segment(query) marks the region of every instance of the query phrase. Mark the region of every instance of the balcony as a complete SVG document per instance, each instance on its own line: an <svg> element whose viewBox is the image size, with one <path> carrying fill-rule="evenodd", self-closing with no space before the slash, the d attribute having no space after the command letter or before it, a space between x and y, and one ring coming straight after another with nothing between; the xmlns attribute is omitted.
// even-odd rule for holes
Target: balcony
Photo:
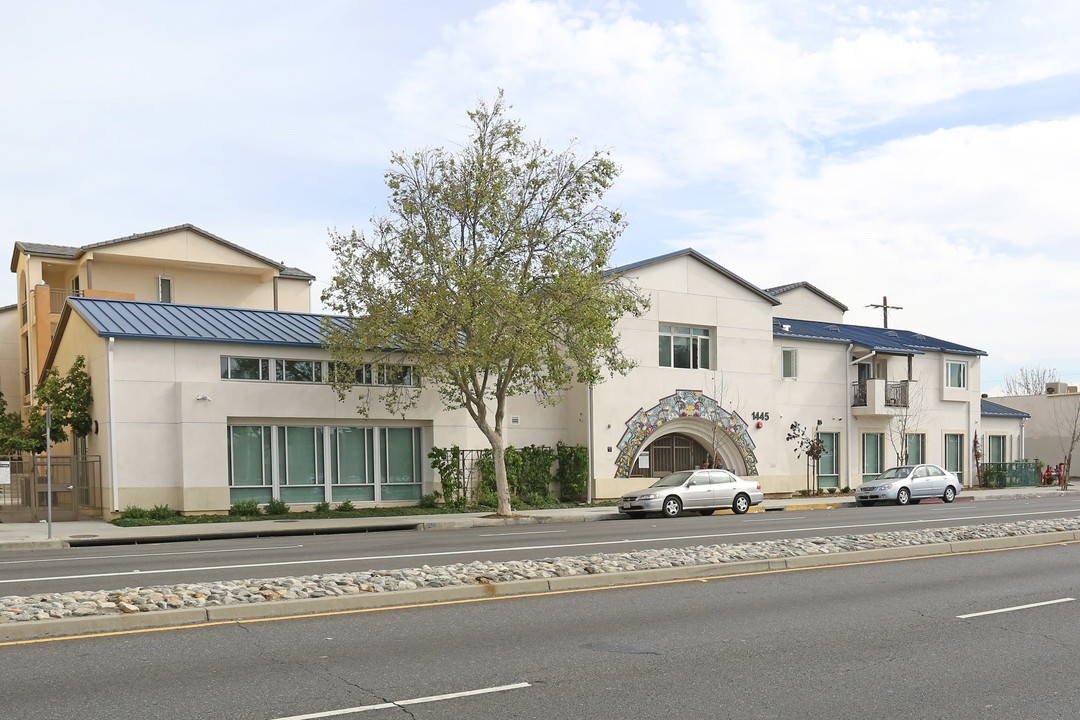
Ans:
<svg viewBox="0 0 1080 720"><path fill-rule="evenodd" d="M61 312L68 297L77 297L81 296L81 290L50 288L49 287L50 299L50 312L59 314Z"/></svg>
<svg viewBox="0 0 1080 720"><path fill-rule="evenodd" d="M859 409L862 414L871 415L891 415L898 409L907 408L909 404L909 384L913 381L887 381L883 379L870 379L852 383L852 408Z"/></svg>

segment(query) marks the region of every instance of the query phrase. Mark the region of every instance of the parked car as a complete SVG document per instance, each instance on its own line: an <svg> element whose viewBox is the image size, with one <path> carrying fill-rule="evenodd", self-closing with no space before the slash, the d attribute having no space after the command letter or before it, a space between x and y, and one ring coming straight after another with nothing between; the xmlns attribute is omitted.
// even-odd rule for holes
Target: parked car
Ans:
<svg viewBox="0 0 1080 720"><path fill-rule="evenodd" d="M948 503L952 502L960 491L962 486L956 474L933 464L903 465L890 468L873 479L860 485L856 490L855 498L857 503L864 506L871 505L877 501L894 501L900 505L916 503L925 498L939 498Z"/></svg>
<svg viewBox="0 0 1080 720"><path fill-rule="evenodd" d="M674 517L684 510L697 512L703 515L710 515L718 509L730 509L736 514L746 513L751 506L760 504L764 498L760 483L755 480L742 479L725 470L715 469L700 469L675 472L660 479L648 488L622 495L618 510L632 518L641 518L652 512L658 512L667 517Z"/></svg>

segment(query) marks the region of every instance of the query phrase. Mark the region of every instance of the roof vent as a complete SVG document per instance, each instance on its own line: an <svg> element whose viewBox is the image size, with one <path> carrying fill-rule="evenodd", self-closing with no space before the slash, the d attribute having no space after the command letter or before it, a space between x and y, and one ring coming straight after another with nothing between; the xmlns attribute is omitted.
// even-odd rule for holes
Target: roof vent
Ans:
<svg viewBox="0 0 1080 720"><path fill-rule="evenodd" d="M827 329L835 332L839 332L840 331L838 326L836 325L829 325L828 324Z"/></svg>
<svg viewBox="0 0 1080 720"><path fill-rule="evenodd" d="M895 331L891 330L887 332L887 335L891 337L899 337L898 333Z"/></svg>
<svg viewBox="0 0 1080 720"><path fill-rule="evenodd" d="M1062 394L1068 392L1068 386L1066 382L1051 382L1046 384L1046 394Z"/></svg>
<svg viewBox="0 0 1080 720"><path fill-rule="evenodd" d="M791 328L791 324L783 324L781 327L784 332L790 332Z"/></svg>
<svg viewBox="0 0 1080 720"><path fill-rule="evenodd" d="M925 340L926 336L920 333L916 333L914 337L920 340Z"/></svg>

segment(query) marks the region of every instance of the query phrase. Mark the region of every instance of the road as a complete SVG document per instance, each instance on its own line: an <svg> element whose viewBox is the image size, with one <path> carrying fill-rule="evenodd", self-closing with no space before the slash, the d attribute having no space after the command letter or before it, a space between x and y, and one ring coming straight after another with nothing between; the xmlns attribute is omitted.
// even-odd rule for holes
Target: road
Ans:
<svg viewBox="0 0 1080 720"><path fill-rule="evenodd" d="M868 717L974 719L1073 718L1080 707L1080 690L1073 673L1080 644L1080 544L1075 544L759 574L418 607L0 646L5 678L0 717L32 720L184 718L278 719L303 717L372 718L823 718L862 720Z"/></svg>
<svg viewBox="0 0 1080 720"><path fill-rule="evenodd" d="M28 595L40 592L113 589L132 586L399 568L488 560L534 559L567 555L827 535L857 534L1080 515L1080 498L1054 498L927 504L906 507L884 506L817 511L792 511L704 517L688 515L673 519L620 520L600 522L462 529L430 532L401 531L367 534L260 538L84 548L0 554L0 595Z"/></svg>

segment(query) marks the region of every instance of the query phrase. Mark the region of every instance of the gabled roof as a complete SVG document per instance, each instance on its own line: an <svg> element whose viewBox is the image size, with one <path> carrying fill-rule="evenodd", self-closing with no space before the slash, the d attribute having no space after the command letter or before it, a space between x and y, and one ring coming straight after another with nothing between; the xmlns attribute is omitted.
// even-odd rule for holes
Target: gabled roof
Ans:
<svg viewBox="0 0 1080 720"><path fill-rule="evenodd" d="M934 338L910 331L781 318L775 318L773 328L773 337L858 345L881 353L903 355L936 352L964 355L985 356L986 352L981 350Z"/></svg>
<svg viewBox="0 0 1080 720"><path fill-rule="evenodd" d="M802 288L806 289L832 304L842 311L847 312L849 308L834 298L817 288L809 282L802 281L771 288L766 288L765 292L775 296L797 289Z"/></svg>
<svg viewBox="0 0 1080 720"><path fill-rule="evenodd" d="M314 276L296 268L291 268L199 228L189 223L148 232L135 234L111 240L85 245L80 247L21 242L17 241L14 246L10 270L15 273L20 252L30 256L41 256L68 259L77 259L88 251L183 230L195 232L210 240L228 247L236 251L265 263L279 270L281 276L300 279L315 280Z"/></svg>
<svg viewBox="0 0 1080 720"><path fill-rule="evenodd" d="M604 275L622 275L637 269L683 256L689 256L708 266L717 272L756 294L776 306L782 303L772 295L735 274L693 249L688 248L682 250L651 258L626 265L613 268L606 271Z"/></svg>
<svg viewBox="0 0 1080 720"><path fill-rule="evenodd" d="M57 327L56 337L60 337L71 312L78 313L100 337L171 340L316 348L323 346L322 321L329 317L335 323L348 323L347 318L316 314L265 310L79 297L69 297Z"/></svg>
<svg viewBox="0 0 1080 720"><path fill-rule="evenodd" d="M983 397L981 400L981 416L1001 417L1024 418L1031 418L1030 414L992 402Z"/></svg>

